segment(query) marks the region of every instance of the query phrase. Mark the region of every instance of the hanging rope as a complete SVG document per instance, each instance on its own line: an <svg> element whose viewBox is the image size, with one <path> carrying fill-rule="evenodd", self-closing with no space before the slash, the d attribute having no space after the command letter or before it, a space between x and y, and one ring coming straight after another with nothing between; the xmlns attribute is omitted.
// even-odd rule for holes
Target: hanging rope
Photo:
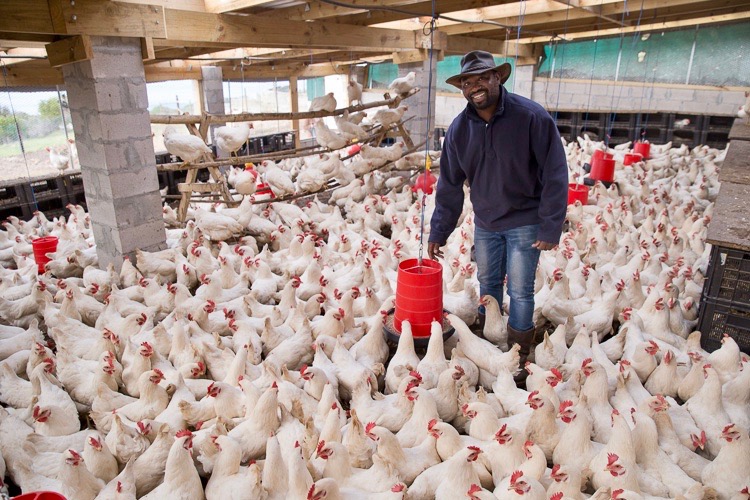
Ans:
<svg viewBox="0 0 750 500"><path fill-rule="evenodd" d="M557 96L553 118L557 123L559 108L560 94L564 64L565 48L567 44L567 40L565 37L567 34L569 15L571 9L570 4L570 0L568 0L567 3L566 16L563 29L563 45L560 63L560 75L558 79Z"/></svg>
<svg viewBox="0 0 750 500"><path fill-rule="evenodd" d="M13 117L21 152L23 156L27 172L28 179L31 180L31 176L28 164L28 160L18 120L10 93L10 87L8 83L7 68L4 61L0 60L0 64L2 64L3 76L10 106ZM33 185L29 183L30 190L35 211L39 210Z"/></svg>
<svg viewBox="0 0 750 500"><path fill-rule="evenodd" d="M590 109L592 89L593 86L594 72L596 66L596 62L599 42L600 24L598 24L596 37L594 40L594 51L591 70L590 73L589 89L587 101L586 110L584 116L584 123L588 120ZM600 10L603 3L603 0L600 0Z"/></svg>
<svg viewBox="0 0 750 500"><path fill-rule="evenodd" d="M429 155L430 143L429 145L431 119L432 113L431 102L433 90L433 77L436 85L437 75L433 75L433 69L434 53L433 44L434 32L436 28L435 5L435 0L432 0L431 4L432 12L432 17L429 23L430 48L429 51L429 78L427 92L427 109L425 137L425 156L424 179L421 202L420 213L420 232L418 256L418 265L421 269L423 259L425 218L425 208L427 196L426 192L430 175L431 163L431 159Z"/></svg>

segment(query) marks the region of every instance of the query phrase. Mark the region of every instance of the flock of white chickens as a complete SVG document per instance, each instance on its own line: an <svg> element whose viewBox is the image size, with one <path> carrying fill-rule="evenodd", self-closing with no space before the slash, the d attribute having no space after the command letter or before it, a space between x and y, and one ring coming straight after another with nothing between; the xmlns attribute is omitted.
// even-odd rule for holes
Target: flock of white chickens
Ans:
<svg viewBox="0 0 750 500"><path fill-rule="evenodd" d="M507 349L506 317L490 298L484 340L470 331L479 301L471 254L474 221L468 199L458 227L444 250L444 306L457 333L443 343L441 326L435 322L426 352L416 352L407 322L393 357L383 335L384 312L392 307L398 261L418 255L422 199L381 171L368 172L333 194L330 202L246 204L234 209L194 210L185 229L168 229L168 249L124 261L121 271L99 270L88 215L78 206L67 220L48 221L41 212L28 222L11 219L0 234L0 323L0 476L26 491L55 490L72 499L465 499L529 499L750 498L750 372L747 358L730 337L713 354L703 351L694 325L709 253L704 240L718 186L716 173L724 152L652 145L652 160L617 169L616 185L592 187L588 205L569 206L569 226L556 250L542 253L537 277L536 320L557 326L536 347L525 390L515 386L512 373L519 368L517 348ZM57 235L60 244L45 274L37 276L29 240L40 235ZM584 139L566 146L571 172L599 146ZM434 199L428 196L425 219L429 221ZM173 222L173 211L165 206L165 221Z"/></svg>

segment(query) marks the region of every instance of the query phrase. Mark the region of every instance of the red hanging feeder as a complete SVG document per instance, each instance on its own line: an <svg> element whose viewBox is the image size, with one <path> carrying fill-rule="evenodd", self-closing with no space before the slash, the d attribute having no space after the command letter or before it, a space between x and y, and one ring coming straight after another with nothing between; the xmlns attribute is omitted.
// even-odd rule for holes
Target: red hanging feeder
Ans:
<svg viewBox="0 0 750 500"><path fill-rule="evenodd" d="M418 259L407 259L398 264L395 306L389 313L384 329L391 340L398 342L402 329L402 321L409 320L415 345L420 346L426 346L429 340L432 321L437 321L443 323L443 338L447 339L453 334L454 330L448 322L443 322L442 283L442 266L439 262L429 259L422 259L421 266Z"/></svg>
<svg viewBox="0 0 750 500"><path fill-rule="evenodd" d="M38 491L24 494L14 497L10 500L66 500L66 497L56 492L48 491Z"/></svg>
<svg viewBox="0 0 750 500"><path fill-rule="evenodd" d="M586 205L588 201L588 186L583 184L575 183L569 183L568 198L568 205L574 204L578 200L582 205Z"/></svg>
<svg viewBox="0 0 750 500"><path fill-rule="evenodd" d="M625 153L623 161L623 165L626 166L642 161L643 157L640 153Z"/></svg>
<svg viewBox="0 0 750 500"><path fill-rule="evenodd" d="M411 189L414 192L422 191L428 195L432 194L435 185L438 179L432 174L428 172L426 172L417 176L417 177Z"/></svg>
<svg viewBox="0 0 750 500"><path fill-rule="evenodd" d="M58 238L54 236L47 236L32 240L32 246L34 257L38 267L38 273L42 275L45 271L45 264L50 261L46 254L55 252L58 244Z"/></svg>
<svg viewBox="0 0 750 500"><path fill-rule="evenodd" d="M612 154L603 152L602 154L597 156L592 157L591 168L589 177L594 180L611 183L614 179L615 161Z"/></svg>
<svg viewBox="0 0 750 500"><path fill-rule="evenodd" d="M647 141L635 141L633 148L633 152L641 155L644 160L650 159L650 143Z"/></svg>

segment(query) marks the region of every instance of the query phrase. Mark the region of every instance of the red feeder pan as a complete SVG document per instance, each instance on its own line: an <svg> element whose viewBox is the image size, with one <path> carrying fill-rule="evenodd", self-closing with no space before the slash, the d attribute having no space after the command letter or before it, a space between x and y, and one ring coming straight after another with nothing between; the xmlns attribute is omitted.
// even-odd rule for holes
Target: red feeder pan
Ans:
<svg viewBox="0 0 750 500"><path fill-rule="evenodd" d="M66 497L56 492L48 491L41 491L37 492L34 492L23 494L19 496L13 497L12 500L66 500Z"/></svg>
<svg viewBox="0 0 750 500"><path fill-rule="evenodd" d="M32 241L32 246L35 260L38 266L38 273L42 275L45 271L45 264L50 261L46 254L55 252L58 244L58 238L54 236L48 236L39 238Z"/></svg>
<svg viewBox="0 0 750 500"><path fill-rule="evenodd" d="M570 183L568 193L568 205L574 204L578 200L582 205L586 205L588 201L588 188L586 185L575 183Z"/></svg>
<svg viewBox="0 0 750 500"><path fill-rule="evenodd" d="M360 152L361 148L361 145L359 144L354 144L349 148L347 152L349 156L352 156Z"/></svg>
<svg viewBox="0 0 750 500"><path fill-rule="evenodd" d="M642 161L642 155L638 153L625 153L623 161L623 165L627 166L638 162Z"/></svg>
<svg viewBox="0 0 750 500"><path fill-rule="evenodd" d="M636 141L633 148L633 152L641 154L644 160L650 159L650 143L646 141Z"/></svg>

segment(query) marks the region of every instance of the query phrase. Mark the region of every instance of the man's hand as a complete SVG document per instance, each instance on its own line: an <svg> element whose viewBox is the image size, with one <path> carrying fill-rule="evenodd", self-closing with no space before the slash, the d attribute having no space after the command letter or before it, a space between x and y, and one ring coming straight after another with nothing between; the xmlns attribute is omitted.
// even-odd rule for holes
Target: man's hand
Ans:
<svg viewBox="0 0 750 500"><path fill-rule="evenodd" d="M443 258L443 253L440 249L441 244L434 242L428 242L428 254L429 258L433 260L437 260L437 258Z"/></svg>
<svg viewBox="0 0 750 500"><path fill-rule="evenodd" d="M536 242L532 244L532 247L536 248L541 251L554 249L557 245L558 244L548 242L540 241L542 240L537 240Z"/></svg>

